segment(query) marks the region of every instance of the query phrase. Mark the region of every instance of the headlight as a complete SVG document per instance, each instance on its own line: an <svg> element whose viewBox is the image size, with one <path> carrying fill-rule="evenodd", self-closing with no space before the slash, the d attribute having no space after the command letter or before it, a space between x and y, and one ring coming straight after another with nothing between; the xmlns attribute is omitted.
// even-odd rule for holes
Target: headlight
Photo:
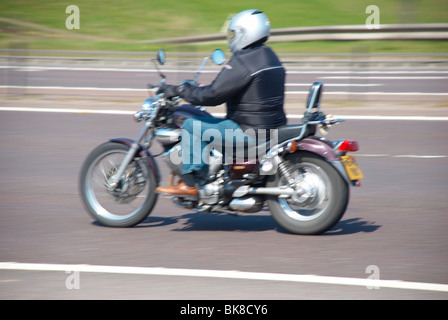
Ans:
<svg viewBox="0 0 448 320"><path fill-rule="evenodd" d="M144 116L144 112L140 111L137 111L133 116L133 120L137 122L141 122L139 121L143 120Z"/></svg>
<svg viewBox="0 0 448 320"><path fill-rule="evenodd" d="M147 99L146 99L142 105L142 111L148 112L152 110L153 99L149 98Z"/></svg>

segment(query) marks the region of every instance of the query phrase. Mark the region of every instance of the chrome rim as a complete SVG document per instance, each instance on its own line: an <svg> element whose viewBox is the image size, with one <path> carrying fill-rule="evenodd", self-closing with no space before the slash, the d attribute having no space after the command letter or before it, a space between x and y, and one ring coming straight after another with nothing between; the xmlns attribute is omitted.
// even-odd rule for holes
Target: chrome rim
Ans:
<svg viewBox="0 0 448 320"><path fill-rule="evenodd" d="M126 169L120 182L120 187L116 189L110 188L108 184L109 178L115 173L127 152L124 150L111 150L99 156L96 160L90 167L87 174L86 183L86 194L88 202L96 214L105 218L113 220L124 220L129 218L136 214L144 205L148 194L149 185L147 168L139 161L133 161Z"/></svg>
<svg viewBox="0 0 448 320"><path fill-rule="evenodd" d="M293 179L297 190L301 190L296 194L287 198L279 198L279 204L286 215L295 220L302 221L310 221L316 219L326 212L330 203L332 188L330 180L325 171L318 165L311 163L299 163L291 166L290 174ZM280 181L279 186L284 186L288 184L283 177Z"/></svg>

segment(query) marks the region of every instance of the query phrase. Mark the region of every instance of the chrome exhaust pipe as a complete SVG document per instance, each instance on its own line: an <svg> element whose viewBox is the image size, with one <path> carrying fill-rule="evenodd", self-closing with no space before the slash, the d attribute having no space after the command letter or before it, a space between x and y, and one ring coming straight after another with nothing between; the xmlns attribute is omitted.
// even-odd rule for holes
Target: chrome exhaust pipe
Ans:
<svg viewBox="0 0 448 320"><path fill-rule="evenodd" d="M238 188L233 192L233 197L234 197L238 198L248 194L270 195L283 196L291 196L296 194L300 192L300 191L294 189L289 187L261 187L255 188L247 186L242 186Z"/></svg>

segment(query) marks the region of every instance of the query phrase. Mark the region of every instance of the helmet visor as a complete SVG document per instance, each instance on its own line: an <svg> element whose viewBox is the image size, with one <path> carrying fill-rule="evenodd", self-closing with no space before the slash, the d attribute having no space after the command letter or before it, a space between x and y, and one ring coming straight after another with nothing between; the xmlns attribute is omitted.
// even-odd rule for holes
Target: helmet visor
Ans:
<svg viewBox="0 0 448 320"><path fill-rule="evenodd" d="M235 31L233 30L228 30L227 35L227 40L228 42L232 41L235 37Z"/></svg>

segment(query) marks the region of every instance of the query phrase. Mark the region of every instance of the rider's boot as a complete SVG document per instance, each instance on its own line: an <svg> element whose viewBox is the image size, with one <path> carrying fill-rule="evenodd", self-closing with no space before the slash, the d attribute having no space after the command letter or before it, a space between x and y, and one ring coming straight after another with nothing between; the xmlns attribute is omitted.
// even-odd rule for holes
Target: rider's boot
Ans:
<svg viewBox="0 0 448 320"><path fill-rule="evenodd" d="M156 191L160 193L164 193L176 195L195 196L198 194L198 186L192 187L189 186L183 182L183 181L178 184L174 186L168 187L160 187L156 188Z"/></svg>

